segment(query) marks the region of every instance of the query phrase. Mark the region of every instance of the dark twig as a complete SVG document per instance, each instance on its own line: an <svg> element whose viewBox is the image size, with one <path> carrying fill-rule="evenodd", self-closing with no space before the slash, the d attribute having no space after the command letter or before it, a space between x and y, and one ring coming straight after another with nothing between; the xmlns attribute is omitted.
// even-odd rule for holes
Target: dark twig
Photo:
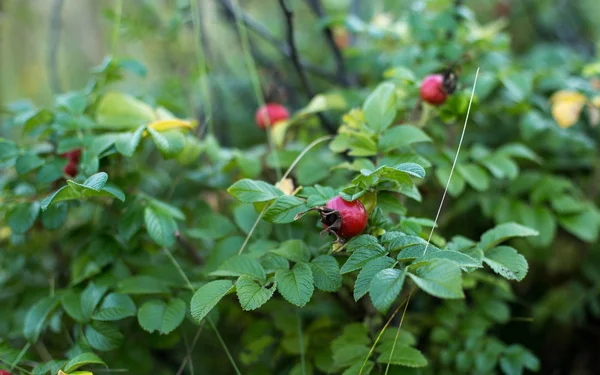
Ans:
<svg viewBox="0 0 600 375"><path fill-rule="evenodd" d="M239 9L239 17L243 24L250 30L273 46L284 56L291 59L291 50L288 44L281 41L272 33L260 23ZM337 77L321 67L306 61L301 61L301 63L306 70L307 71L320 77L332 81L336 81ZM235 20L234 15L234 9L230 1L231 0L220 0L221 3L226 12L228 19L232 21Z"/></svg>
<svg viewBox="0 0 600 375"><path fill-rule="evenodd" d="M55 0L53 4L51 15L49 48L48 63L48 71L50 82L50 87L54 93L58 93L62 91L61 88L58 71L57 56L61 30L61 14L64 2L64 0Z"/></svg>
<svg viewBox="0 0 600 375"><path fill-rule="evenodd" d="M347 74L344 59L342 53L336 43L334 37L332 29L327 25L323 30L326 40L334 56L336 67L337 75L340 82L345 86L350 86L351 82ZM326 17L325 13L319 0L307 0L307 2L312 9L316 16L320 19L322 19Z"/></svg>
<svg viewBox="0 0 600 375"><path fill-rule="evenodd" d="M286 20L286 24L288 44L290 48L290 57L300 79L300 81L304 89L311 99L315 94L309 81L299 56L296 46L294 36L293 13L286 2L286 0L278 0ZM321 113L317 113L322 125L329 134L336 134L336 127Z"/></svg>

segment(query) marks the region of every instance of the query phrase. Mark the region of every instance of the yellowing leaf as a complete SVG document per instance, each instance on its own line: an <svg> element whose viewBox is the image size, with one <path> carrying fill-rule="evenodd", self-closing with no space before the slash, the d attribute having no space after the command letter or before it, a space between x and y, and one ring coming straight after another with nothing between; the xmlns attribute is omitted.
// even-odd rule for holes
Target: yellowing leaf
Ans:
<svg viewBox="0 0 600 375"><path fill-rule="evenodd" d="M151 122L148 126L153 129L160 132L172 129L183 128L193 129L196 125L195 121L184 120L178 119L166 119L164 120L159 120Z"/></svg>
<svg viewBox="0 0 600 375"><path fill-rule="evenodd" d="M12 233L11 228L7 226L5 227L0 228L0 240L3 240L10 237Z"/></svg>
<svg viewBox="0 0 600 375"><path fill-rule="evenodd" d="M578 120L582 109L587 100L584 95L573 91L562 90L557 92L550 98L552 116L561 128L567 128L574 125Z"/></svg>
<svg viewBox="0 0 600 375"><path fill-rule="evenodd" d="M598 108L600 108L600 96L597 96L593 98L592 97L591 104L594 106Z"/></svg>
<svg viewBox="0 0 600 375"><path fill-rule="evenodd" d="M76 372L72 372L67 375L93 375L93 373L89 371L74 371Z"/></svg>
<svg viewBox="0 0 600 375"><path fill-rule="evenodd" d="M294 187L293 180L288 178L286 178L276 185L284 194L289 195L293 195L294 191Z"/></svg>

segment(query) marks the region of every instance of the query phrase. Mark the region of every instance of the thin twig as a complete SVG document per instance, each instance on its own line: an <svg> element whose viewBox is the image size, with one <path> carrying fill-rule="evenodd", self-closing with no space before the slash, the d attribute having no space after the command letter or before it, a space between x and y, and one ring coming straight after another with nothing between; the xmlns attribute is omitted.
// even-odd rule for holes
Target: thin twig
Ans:
<svg viewBox="0 0 600 375"><path fill-rule="evenodd" d="M315 94L309 81L299 56L295 41L294 35L293 12L290 8L285 0L279 0L280 6L284 14L286 21L287 38L290 49L291 55L290 57L300 79L300 81L304 89L310 98L313 98ZM322 125L329 134L336 134L336 127L321 113L317 113Z"/></svg>
<svg viewBox="0 0 600 375"><path fill-rule="evenodd" d="M62 92L59 76L57 59L58 57L58 49L61 31L62 22L61 21L61 16L64 0L55 0L52 7L50 27L49 56L48 54L48 71L51 89L54 94Z"/></svg>
<svg viewBox="0 0 600 375"><path fill-rule="evenodd" d="M345 86L347 87L351 85L351 82L347 74L344 59L341 51L335 41L332 29L328 25L322 29L326 39L326 40L334 56L336 66L336 70L339 81ZM307 0L307 2L312 9L316 16L320 19L326 18L326 15L319 0Z"/></svg>
<svg viewBox="0 0 600 375"><path fill-rule="evenodd" d="M474 81L471 95L469 103L467 110L466 116L456 153L445 188L436 216L425 247L423 254L424 255L426 254L433 234L437 224L449 186L461 149L462 144L466 130L472 104L477 81L479 73L479 68L477 68Z"/></svg>
<svg viewBox="0 0 600 375"><path fill-rule="evenodd" d="M288 44L281 41L272 33L259 22L240 10L239 13L240 21L250 30L273 46L285 57L290 58L291 56L291 50ZM337 77L321 67L306 61L301 61L301 63L306 70L307 71L330 81L337 81ZM235 20L234 15L234 9L231 0L219 0L226 12L228 19Z"/></svg>

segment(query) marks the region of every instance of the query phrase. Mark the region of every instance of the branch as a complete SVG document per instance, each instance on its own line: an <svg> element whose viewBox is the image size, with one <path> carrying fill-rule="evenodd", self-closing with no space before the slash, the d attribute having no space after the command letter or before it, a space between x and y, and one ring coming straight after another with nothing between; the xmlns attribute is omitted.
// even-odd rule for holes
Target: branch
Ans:
<svg viewBox="0 0 600 375"><path fill-rule="evenodd" d="M61 92L60 81L58 75L57 58L61 27L61 14L64 2L64 0L55 0L51 11L50 32L48 63L48 71L51 89L55 93Z"/></svg>
<svg viewBox="0 0 600 375"><path fill-rule="evenodd" d="M327 42L329 46L333 53L335 61L337 74L339 81L346 87L350 86L351 82L347 75L344 59L342 54L339 48L335 42L333 32L329 26L326 26L323 30ZM314 12L319 19L325 18L326 16L319 0L307 0L307 2Z"/></svg>
<svg viewBox="0 0 600 375"><path fill-rule="evenodd" d="M297 50L294 38L293 13L291 9L287 6L286 0L279 0L280 5L286 19L286 24L288 44L290 48L290 57L300 79L302 86L311 99L316 95L315 94L306 75ZM322 125L329 134L336 134L336 127L321 113L317 113Z"/></svg>
<svg viewBox="0 0 600 375"><path fill-rule="evenodd" d="M272 33L260 23L245 13L240 8L239 13L239 18L246 27L266 41L274 47L284 56L291 59L291 50L288 44L281 41ZM309 62L301 61L301 62L305 69L311 73L331 81L336 81L336 76L322 68ZM234 15L235 11L230 1L231 0L220 0L221 3L227 14L227 18L232 21L235 20Z"/></svg>

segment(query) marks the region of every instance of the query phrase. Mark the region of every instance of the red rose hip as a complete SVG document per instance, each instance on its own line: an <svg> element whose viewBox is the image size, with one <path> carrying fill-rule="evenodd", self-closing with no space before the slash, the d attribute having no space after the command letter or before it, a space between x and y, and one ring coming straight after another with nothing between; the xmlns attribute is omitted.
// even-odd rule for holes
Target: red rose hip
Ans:
<svg viewBox="0 0 600 375"><path fill-rule="evenodd" d="M282 121L287 120L290 116L289 111L283 106L279 104L275 103L268 103L257 110L255 118L256 123L261 129L265 129L270 126L273 126Z"/></svg>
<svg viewBox="0 0 600 375"><path fill-rule="evenodd" d="M339 229L335 230L334 228L335 224L330 226L332 228L340 237L351 238L356 236L363 232L367 224L368 215L366 210L362 203L358 200L350 202L344 200L341 196L337 196L328 201L326 205L326 208L337 211L341 219L341 223L339 225ZM324 228L329 229L330 227L323 222Z"/></svg>
<svg viewBox="0 0 600 375"><path fill-rule="evenodd" d="M0 370L0 375L11 375L10 372L4 370Z"/></svg>
<svg viewBox="0 0 600 375"><path fill-rule="evenodd" d="M78 171L78 167L77 163L72 160L70 160L68 164L64 167L63 172L67 175L73 177L75 177L76 176Z"/></svg>
<svg viewBox="0 0 600 375"><path fill-rule="evenodd" d="M423 81L420 88L420 95L423 100L428 103L438 106L442 104L446 101L448 94L444 88L444 79L443 75L439 74L434 74L426 77Z"/></svg>

